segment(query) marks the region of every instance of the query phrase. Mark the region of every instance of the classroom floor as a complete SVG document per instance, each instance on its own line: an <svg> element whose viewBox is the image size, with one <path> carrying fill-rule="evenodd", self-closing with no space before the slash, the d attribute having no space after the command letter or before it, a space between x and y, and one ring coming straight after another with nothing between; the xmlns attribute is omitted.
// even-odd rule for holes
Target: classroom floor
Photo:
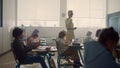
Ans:
<svg viewBox="0 0 120 68"><path fill-rule="evenodd" d="M15 62L12 52L10 52L6 54L5 55L0 57L0 68L15 68ZM22 65L21 64L21 68L42 68L39 63L33 63L35 64ZM56 60L56 58L54 57L55 62ZM48 62L46 61L45 59L46 63Z"/></svg>
<svg viewBox="0 0 120 68"><path fill-rule="evenodd" d="M2 56L0 56L0 68L15 68L15 62L12 52L10 52ZM39 63L35 63L31 65L21 65L21 68L42 68ZM58 68L57 65L57 54L56 52L54 57L53 55L54 61L55 59L56 67ZM69 66L69 67L66 68L73 68ZM46 61L45 59L46 63L48 62ZM81 66L81 68L82 68L82 67Z"/></svg>

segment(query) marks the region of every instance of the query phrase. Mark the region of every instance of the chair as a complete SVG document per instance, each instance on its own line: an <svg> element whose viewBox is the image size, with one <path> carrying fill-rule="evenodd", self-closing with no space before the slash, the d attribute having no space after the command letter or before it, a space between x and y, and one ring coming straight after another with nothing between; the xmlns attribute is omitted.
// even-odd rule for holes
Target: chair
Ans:
<svg viewBox="0 0 120 68"><path fill-rule="evenodd" d="M67 56L62 55L61 56L60 51L58 47L59 44L56 38L55 40L57 47L58 52L57 50L58 54L57 60L58 68L59 68L63 67L66 68L66 66L73 66L73 63L64 63L62 64L60 63L61 59L66 59Z"/></svg>
<svg viewBox="0 0 120 68"><path fill-rule="evenodd" d="M15 51L13 47L13 43L11 43L11 49L13 53L16 64L15 68L20 68L20 65L32 64L34 63L25 63L19 62L19 61L16 56L15 53Z"/></svg>
<svg viewBox="0 0 120 68"><path fill-rule="evenodd" d="M83 46L80 46L80 43L76 43L76 42L71 45L74 45L69 47L71 47L76 50L77 50L78 54L81 59L83 64L84 64L84 62L81 51L79 50L83 49Z"/></svg>

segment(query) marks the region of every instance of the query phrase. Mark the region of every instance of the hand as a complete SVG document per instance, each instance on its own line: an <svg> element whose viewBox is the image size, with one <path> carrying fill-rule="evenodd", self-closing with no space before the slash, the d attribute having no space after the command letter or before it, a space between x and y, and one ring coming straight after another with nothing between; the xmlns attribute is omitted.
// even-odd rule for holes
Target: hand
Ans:
<svg viewBox="0 0 120 68"><path fill-rule="evenodd" d="M27 41L23 41L24 45L27 46L28 45Z"/></svg>
<svg viewBox="0 0 120 68"><path fill-rule="evenodd" d="M48 52L51 48L52 47L47 47L46 49Z"/></svg>
<svg viewBox="0 0 120 68"><path fill-rule="evenodd" d="M65 45L70 45L72 41L67 41L66 40Z"/></svg>
<svg viewBox="0 0 120 68"><path fill-rule="evenodd" d="M34 46L39 47L40 45L40 43L38 42L34 44L36 45Z"/></svg>

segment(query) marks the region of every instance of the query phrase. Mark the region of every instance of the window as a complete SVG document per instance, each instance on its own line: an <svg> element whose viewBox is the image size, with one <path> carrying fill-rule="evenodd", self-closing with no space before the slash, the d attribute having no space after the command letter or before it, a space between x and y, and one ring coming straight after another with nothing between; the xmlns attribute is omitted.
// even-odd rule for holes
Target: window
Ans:
<svg viewBox="0 0 120 68"><path fill-rule="evenodd" d="M61 9L60 8L60 0L18 0L17 3L17 26L22 26L20 25L29 26L33 26L50 27L59 27L60 25L60 10L63 10ZM66 2L67 7L62 7L68 10L73 10L74 16L73 15L73 20L74 26L79 27L97 27L99 28L106 27L106 0L67 0L67 4Z"/></svg>
<svg viewBox="0 0 120 68"><path fill-rule="evenodd" d="M18 3L17 7L18 5L17 10L17 25L20 26L22 25L27 26L34 26L49 27L54 27L59 26L60 7L60 0L18 0L17 3Z"/></svg>
<svg viewBox="0 0 120 68"><path fill-rule="evenodd" d="M74 26L79 27L101 27L99 28L107 26L106 25L106 0L67 0L67 10L73 10L74 15L73 16L73 20Z"/></svg>

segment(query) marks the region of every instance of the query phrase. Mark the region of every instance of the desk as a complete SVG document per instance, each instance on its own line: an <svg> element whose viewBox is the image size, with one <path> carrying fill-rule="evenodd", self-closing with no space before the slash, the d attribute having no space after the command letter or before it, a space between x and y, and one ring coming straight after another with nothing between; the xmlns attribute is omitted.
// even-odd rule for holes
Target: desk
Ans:
<svg viewBox="0 0 120 68"><path fill-rule="evenodd" d="M49 52L56 52L57 50L56 46L40 46L36 49L33 49L32 52L36 52L41 55L43 55L47 57L48 64L50 68L52 68L51 61L50 63L52 54Z"/></svg>
<svg viewBox="0 0 120 68"><path fill-rule="evenodd" d="M32 52L56 52L57 50L56 46L40 46L36 49L33 49Z"/></svg>
<svg viewBox="0 0 120 68"><path fill-rule="evenodd" d="M80 50L84 48L81 48L84 46L80 46L80 43L73 43L73 45L72 46L68 46L70 47L77 50L78 54L82 61L83 64L84 62L84 61Z"/></svg>

